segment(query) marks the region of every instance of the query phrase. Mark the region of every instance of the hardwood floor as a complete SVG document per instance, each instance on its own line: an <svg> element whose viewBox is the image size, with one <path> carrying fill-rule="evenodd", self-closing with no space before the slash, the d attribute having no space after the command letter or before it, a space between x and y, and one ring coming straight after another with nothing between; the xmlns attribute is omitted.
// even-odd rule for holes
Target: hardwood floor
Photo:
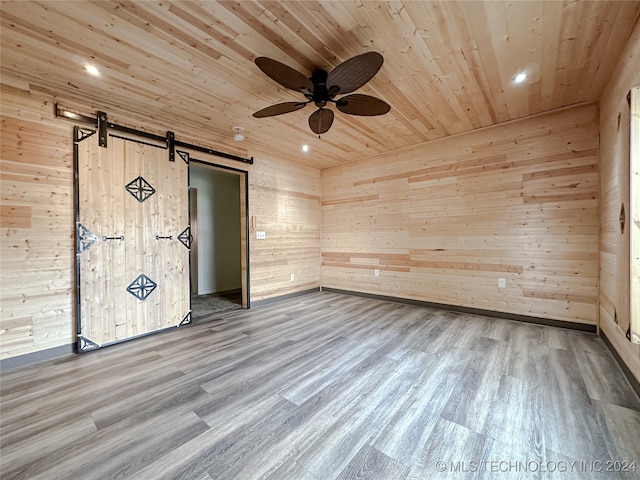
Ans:
<svg viewBox="0 0 640 480"><path fill-rule="evenodd" d="M592 334L324 292L221 315L210 321L70 358L4 373L1 378L1 479L194 479L252 479L303 480L479 478L532 479L640 478L640 403L600 339ZM635 473L618 471L635 460Z"/></svg>

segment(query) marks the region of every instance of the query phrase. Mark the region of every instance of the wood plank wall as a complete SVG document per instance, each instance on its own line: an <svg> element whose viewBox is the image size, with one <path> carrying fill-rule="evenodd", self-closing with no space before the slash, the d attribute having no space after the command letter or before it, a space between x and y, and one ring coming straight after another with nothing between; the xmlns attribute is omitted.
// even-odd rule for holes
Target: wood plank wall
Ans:
<svg viewBox="0 0 640 480"><path fill-rule="evenodd" d="M627 101L627 95L632 87L640 86L640 25L637 25L599 102L600 114L601 200L600 275L601 279L600 298L600 327L617 351L640 382L640 345L632 344L626 334L630 322L629 273L629 230L629 105ZM624 235L620 229L620 212L623 201L626 208L626 226Z"/></svg>
<svg viewBox="0 0 640 480"><path fill-rule="evenodd" d="M272 159L264 152L252 169L250 175L250 227L251 299L255 301L320 287L320 229L321 225L320 202L320 170L289 161ZM256 240L256 231L265 231L266 239ZM292 273L295 280L290 280Z"/></svg>
<svg viewBox="0 0 640 480"><path fill-rule="evenodd" d="M74 267L73 157L72 152L72 130L68 123L53 121L53 106L50 102L35 100L4 86L2 91L1 178L2 215L1 220L2 237L0 251L0 342L2 358L57 347L71 343L72 334Z"/></svg>
<svg viewBox="0 0 640 480"><path fill-rule="evenodd" d="M54 117L54 99L45 94L2 85L2 203L2 214L0 318L0 359L8 358L71 344L75 336L74 298L74 237L72 123ZM249 213L254 222L250 244L250 280L251 302L320 287L320 173L318 169L269 156L269 152L254 151L247 154L255 156L255 163L250 165L194 153L196 158L249 171ZM206 144L206 139L192 139L176 127L176 135L180 140ZM255 241L255 228L266 231L267 240ZM128 125L160 133L153 125ZM118 123L117 112L108 112L110 120ZM295 274L295 281L290 281L290 273Z"/></svg>
<svg viewBox="0 0 640 480"><path fill-rule="evenodd" d="M598 106L591 104L526 119L432 142L322 171L322 285L328 287L589 324L597 323L598 276ZM498 278L505 278L507 288L498 288Z"/></svg>

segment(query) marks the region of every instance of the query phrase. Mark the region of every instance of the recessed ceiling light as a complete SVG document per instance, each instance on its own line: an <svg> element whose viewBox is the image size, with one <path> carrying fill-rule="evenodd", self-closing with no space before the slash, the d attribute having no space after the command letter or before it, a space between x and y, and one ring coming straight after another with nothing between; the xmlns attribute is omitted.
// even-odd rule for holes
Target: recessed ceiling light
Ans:
<svg viewBox="0 0 640 480"><path fill-rule="evenodd" d="M89 64L86 64L84 67L85 71L91 75L94 76L99 76L100 74L98 68L93 65Z"/></svg>
<svg viewBox="0 0 640 480"><path fill-rule="evenodd" d="M516 83L520 83L524 81L527 77L528 76L524 73L518 73L514 79L514 80Z"/></svg>
<svg viewBox="0 0 640 480"><path fill-rule="evenodd" d="M308 152L309 148L310 147L306 144L305 143L302 147L302 151L304 152Z"/></svg>

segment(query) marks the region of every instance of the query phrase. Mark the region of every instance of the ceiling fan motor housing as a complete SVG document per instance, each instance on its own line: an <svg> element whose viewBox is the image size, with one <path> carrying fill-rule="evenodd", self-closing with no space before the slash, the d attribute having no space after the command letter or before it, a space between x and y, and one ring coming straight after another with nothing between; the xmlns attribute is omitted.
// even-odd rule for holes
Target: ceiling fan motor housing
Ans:
<svg viewBox="0 0 640 480"><path fill-rule="evenodd" d="M314 85L314 89L312 93L308 98L313 101L316 106L320 108L324 107L329 99L329 92L327 88L326 82L328 77L327 71L320 69L314 70L310 79Z"/></svg>

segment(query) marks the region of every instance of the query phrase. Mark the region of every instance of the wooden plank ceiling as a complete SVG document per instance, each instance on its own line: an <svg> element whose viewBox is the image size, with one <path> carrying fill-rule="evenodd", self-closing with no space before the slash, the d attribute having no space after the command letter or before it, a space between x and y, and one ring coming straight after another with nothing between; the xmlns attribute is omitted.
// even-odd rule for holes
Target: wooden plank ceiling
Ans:
<svg viewBox="0 0 640 480"><path fill-rule="evenodd" d="M175 131L183 140L196 141L236 153L259 156L262 152L323 168L384 152L569 105L597 100L640 14L640 2L569 1L487 2L422 1L299 1L181 2L61 1L2 1L1 61L3 85L50 95L67 107L105 109L113 121ZM386 60L380 72L358 92L381 97L393 107L390 113L379 117L355 117L338 112L332 129L320 139L310 131L306 119L315 109L310 105L299 111L272 118L255 119L250 114L271 104L302 99L302 95L279 86L258 69L253 61L258 55L273 58L307 74L319 67L329 70L351 57L370 50L381 52ZM232 139L235 124L244 127L245 142L235 143ZM86 63L94 64L102 73L95 79L83 70ZM519 71L529 75L520 85L512 80ZM305 155L299 147L306 142L311 148Z"/></svg>

